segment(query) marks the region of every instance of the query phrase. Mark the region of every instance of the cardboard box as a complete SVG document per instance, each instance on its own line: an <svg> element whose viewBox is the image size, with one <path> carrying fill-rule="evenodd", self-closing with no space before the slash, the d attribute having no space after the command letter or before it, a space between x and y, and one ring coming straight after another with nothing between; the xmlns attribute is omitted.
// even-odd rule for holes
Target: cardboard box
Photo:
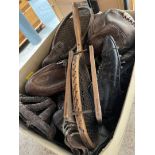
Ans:
<svg viewBox="0 0 155 155"><path fill-rule="evenodd" d="M20 147L21 147L25 148L25 143L22 143L23 140L25 140L27 145L25 150L25 155L31 152L31 154L35 154L39 155L46 154L46 155L50 154L63 155L67 155L71 154L71 153L60 147L52 142L49 141L37 134L32 131L28 130L25 126L23 126L21 122L19 126L20 136ZM131 108L134 101L134 93L135 95L134 88L134 78L135 74L134 73L134 68L133 71L130 83L126 97L122 111L120 118L118 123L113 137L107 145L102 151L99 155L117 155L122 142L123 138L127 125L130 113ZM53 33L51 33L42 44L35 53L28 61L20 70L19 77L20 92L24 92L24 87L27 77L32 73L33 73L37 70L45 56L48 54L53 36ZM36 147L37 149L34 148Z"/></svg>

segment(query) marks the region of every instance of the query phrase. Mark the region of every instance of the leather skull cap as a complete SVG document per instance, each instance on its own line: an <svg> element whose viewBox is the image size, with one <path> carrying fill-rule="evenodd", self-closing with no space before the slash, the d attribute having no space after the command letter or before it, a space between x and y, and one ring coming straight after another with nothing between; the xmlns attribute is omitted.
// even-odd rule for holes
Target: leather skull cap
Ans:
<svg viewBox="0 0 155 155"><path fill-rule="evenodd" d="M25 90L27 94L41 96L50 96L54 94L59 92L64 91L65 87L65 68L63 64L51 64L39 70L33 75L32 76L27 82L25 86Z"/></svg>

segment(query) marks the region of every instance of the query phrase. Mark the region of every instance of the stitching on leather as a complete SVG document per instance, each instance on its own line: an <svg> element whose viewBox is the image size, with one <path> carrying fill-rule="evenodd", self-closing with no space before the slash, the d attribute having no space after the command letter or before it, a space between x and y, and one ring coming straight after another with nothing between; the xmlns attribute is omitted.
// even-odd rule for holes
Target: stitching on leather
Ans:
<svg viewBox="0 0 155 155"><path fill-rule="evenodd" d="M115 33L116 34L116 33L121 34L122 38L119 36L121 35L115 35L118 36L121 41L122 44L123 42L123 41L126 37L127 39L127 36L118 26L111 23L110 24L106 25L103 30L104 31L106 27L107 26L109 26L114 27L112 28L118 31ZM94 35L93 34L90 40L92 41L94 38L99 37L103 35L103 33L101 31L99 32Z"/></svg>

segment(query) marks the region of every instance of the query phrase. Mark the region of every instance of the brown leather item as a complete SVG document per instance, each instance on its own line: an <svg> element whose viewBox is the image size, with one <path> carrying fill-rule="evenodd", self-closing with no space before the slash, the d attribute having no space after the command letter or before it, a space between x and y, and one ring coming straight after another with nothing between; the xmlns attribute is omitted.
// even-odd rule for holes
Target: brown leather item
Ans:
<svg viewBox="0 0 155 155"><path fill-rule="evenodd" d="M46 57L45 58L42 63L42 67L46 66L50 64L55 63L59 61L64 59L62 56L64 52L64 44L62 42L58 42L50 52L48 56Z"/></svg>
<svg viewBox="0 0 155 155"><path fill-rule="evenodd" d="M89 42L89 43L93 45L96 53L94 54L100 54L103 44L103 38L108 35L110 35L115 39L116 43L119 48L119 50L122 50L130 48L134 43L135 39L135 22L131 15L129 14L125 11L117 9L109 9L103 13L94 15L94 19L90 26L88 34Z"/></svg>
<svg viewBox="0 0 155 155"><path fill-rule="evenodd" d="M65 68L63 64L51 64L39 70L33 75L32 76L27 82L25 86L25 90L27 94L41 96L50 96L54 94L59 92L64 91L65 87Z"/></svg>
<svg viewBox="0 0 155 155"><path fill-rule="evenodd" d="M73 52L76 48L76 43L74 30L73 23L73 14L71 11L61 22L56 30L52 43L50 54L47 57L44 63L49 62L47 63L55 62L58 60L61 61L59 60L67 59L68 55L68 52L72 50ZM79 10L79 12L81 23L82 39L84 41L86 37L88 30L89 25L90 27L90 23L92 19L92 10L87 7L80 7ZM55 48L60 41L63 47L59 48L57 52L57 50L55 50ZM56 58L57 60L55 60ZM52 56L54 57L51 57Z"/></svg>

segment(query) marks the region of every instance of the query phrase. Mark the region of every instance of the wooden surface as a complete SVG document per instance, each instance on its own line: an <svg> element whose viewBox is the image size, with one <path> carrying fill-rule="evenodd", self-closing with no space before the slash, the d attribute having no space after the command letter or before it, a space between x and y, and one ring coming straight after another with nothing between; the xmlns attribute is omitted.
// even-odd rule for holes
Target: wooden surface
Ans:
<svg viewBox="0 0 155 155"><path fill-rule="evenodd" d="M129 10L135 10L135 0L129 0Z"/></svg>
<svg viewBox="0 0 155 155"><path fill-rule="evenodd" d="M83 50L82 46L81 33L80 18L78 8L76 3L73 3L73 18L74 28L76 40L77 48L77 52L81 51L82 50Z"/></svg>
<svg viewBox="0 0 155 155"><path fill-rule="evenodd" d="M102 113L101 109L100 100L98 86L97 80L96 69L95 61L94 56L94 50L93 46L89 46L90 61L91 67L91 74L92 80L93 90L94 102L95 108L95 112L96 118L99 124L103 123L102 122Z"/></svg>
<svg viewBox="0 0 155 155"><path fill-rule="evenodd" d="M42 23L37 16L30 5L29 4L27 0L21 0L19 3L19 8L25 16L29 22L33 27L34 29L38 29L42 24ZM27 37L26 39L24 35L19 29L19 47L20 47L24 44L27 39Z"/></svg>
<svg viewBox="0 0 155 155"><path fill-rule="evenodd" d="M71 121L72 123L74 119L73 116L72 112L73 112L72 104L72 100L71 93L72 95L71 88L71 68L73 56L73 51L71 51L69 52L68 63L67 71L66 80L66 84L65 93L64 108L64 119L67 121Z"/></svg>

